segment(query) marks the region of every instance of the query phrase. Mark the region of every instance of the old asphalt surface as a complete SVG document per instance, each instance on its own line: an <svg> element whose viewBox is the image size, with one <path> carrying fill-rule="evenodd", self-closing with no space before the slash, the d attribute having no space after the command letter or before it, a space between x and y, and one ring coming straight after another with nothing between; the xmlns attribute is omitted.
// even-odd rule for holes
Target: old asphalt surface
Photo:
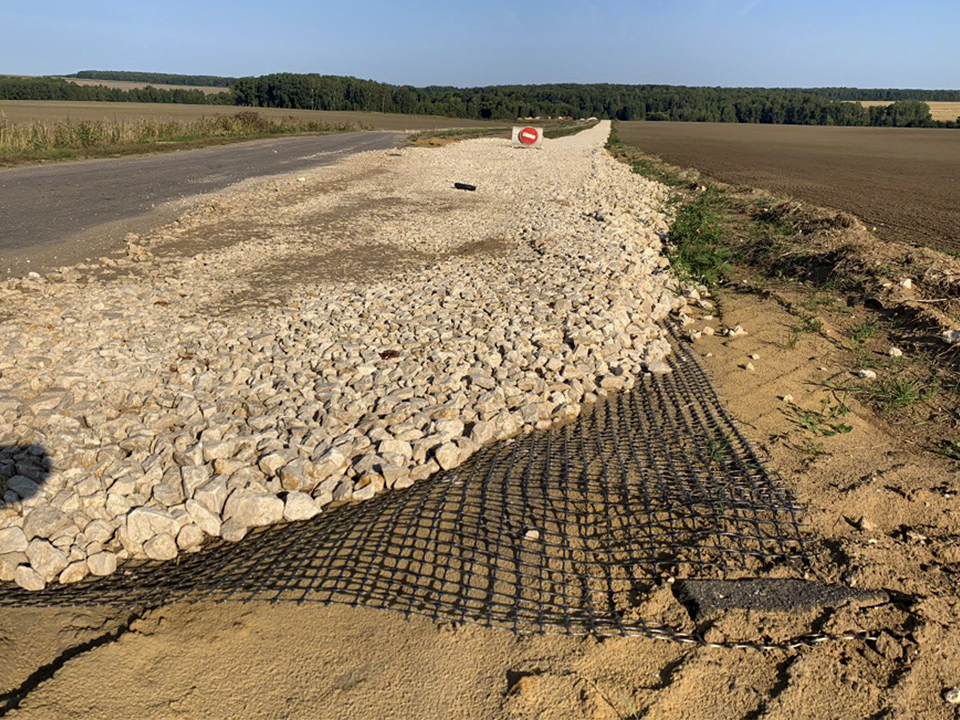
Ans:
<svg viewBox="0 0 960 720"><path fill-rule="evenodd" d="M352 153L396 147L405 143L403 134L392 132L359 132L330 135L272 139L187 151L120 158L57 163L0 170L0 278L20 276L32 270L42 271L104 255L122 248L125 233L145 229L175 216L177 201L219 190L249 178L289 173L335 162Z"/></svg>

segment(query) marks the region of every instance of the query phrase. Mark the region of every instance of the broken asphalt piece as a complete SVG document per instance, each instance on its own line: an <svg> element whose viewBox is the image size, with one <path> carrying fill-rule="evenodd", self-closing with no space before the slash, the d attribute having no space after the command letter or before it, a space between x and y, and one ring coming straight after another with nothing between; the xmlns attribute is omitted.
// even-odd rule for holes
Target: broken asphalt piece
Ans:
<svg viewBox="0 0 960 720"><path fill-rule="evenodd" d="M470 191L476 191L476 186L471 184L457 182L453 184L456 189Z"/></svg>
<svg viewBox="0 0 960 720"><path fill-rule="evenodd" d="M678 599L688 607L695 619L720 611L732 609L744 609L771 612L794 612L817 608L836 608L851 602L863 607L879 605L890 601L885 591L860 589L795 579L750 579L730 581L698 580L684 580L676 584L674 592Z"/></svg>

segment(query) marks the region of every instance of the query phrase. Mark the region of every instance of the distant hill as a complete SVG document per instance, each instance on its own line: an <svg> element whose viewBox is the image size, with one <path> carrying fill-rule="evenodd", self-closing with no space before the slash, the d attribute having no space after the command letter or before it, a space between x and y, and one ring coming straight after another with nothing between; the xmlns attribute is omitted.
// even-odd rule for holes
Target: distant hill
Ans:
<svg viewBox="0 0 960 720"><path fill-rule="evenodd" d="M158 73L134 71L117 71L83 70L71 75L65 75L61 77L84 79L123 81L156 85L215 87L230 88L238 78L204 75L193 75Z"/></svg>

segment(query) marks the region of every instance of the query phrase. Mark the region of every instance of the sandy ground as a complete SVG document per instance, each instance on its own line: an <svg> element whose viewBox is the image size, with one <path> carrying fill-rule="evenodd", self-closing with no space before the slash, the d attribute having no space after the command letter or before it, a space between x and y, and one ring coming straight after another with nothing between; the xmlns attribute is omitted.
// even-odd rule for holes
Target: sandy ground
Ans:
<svg viewBox="0 0 960 720"><path fill-rule="evenodd" d="M760 188L822 206L845 210L859 216L882 239L955 251L960 250L960 133L947 129L884 128L862 127L818 127L708 123L618 122L620 138L679 167L696 167L705 175L730 184Z"/></svg>
<svg viewBox="0 0 960 720"><path fill-rule="evenodd" d="M956 717L941 695L960 682L960 635L955 628L958 518L953 495L960 483L956 468L900 440L886 422L850 399L852 432L818 440L825 448L812 459L804 446L808 433L791 420L780 397L791 393L799 407L819 408L825 379L847 373L849 358L835 342L841 328L827 325L827 336L806 334L790 349L783 341L796 319L774 300L747 293L721 295L724 323L741 322L750 334L734 340L710 339L698 345L730 409L782 471L784 481L810 510L808 523L823 539L817 574L824 579L891 591L894 601L860 619L877 641L836 641L790 651L690 647L663 640L515 636L502 631L446 625L361 608L243 604L169 606L144 614L114 641L109 634L127 618L94 609L7 611L0 618L6 660L2 690L17 688L42 665L54 663L28 681L16 717L406 717L707 718ZM64 663L55 660L62 650L104 635L107 639ZM759 354L753 373L739 368L749 354ZM753 622L786 622L770 616Z"/></svg>
<svg viewBox="0 0 960 720"><path fill-rule="evenodd" d="M889 592L891 603L847 611L843 628L863 631L876 639L828 642L792 650L759 650L689 646L663 640L517 636L501 631L444 624L361 608L255 604L173 605L135 615L105 608L0 612L0 694L11 717L275 717L736 718L955 718L956 706L944 701L944 693L960 684L960 634L957 630L960 523L956 502L960 481L957 465L934 454L905 427L924 423L924 405L897 416L882 415L831 389L849 380L864 352L849 341L850 328L864 321L865 309L848 307L841 296L824 299L818 310L824 331L797 333L798 317L790 291L724 291L719 294L716 320L699 320L693 327L743 324L749 335L737 338L705 337L695 345L727 406L809 512L805 521L820 541L811 577ZM792 616L733 613L717 625L759 635L796 622ZM841 418L852 430L827 437L799 421L801 414L821 411L841 400L850 410ZM867 352L882 356L884 338L874 338ZM811 629L834 630L815 617Z"/></svg>

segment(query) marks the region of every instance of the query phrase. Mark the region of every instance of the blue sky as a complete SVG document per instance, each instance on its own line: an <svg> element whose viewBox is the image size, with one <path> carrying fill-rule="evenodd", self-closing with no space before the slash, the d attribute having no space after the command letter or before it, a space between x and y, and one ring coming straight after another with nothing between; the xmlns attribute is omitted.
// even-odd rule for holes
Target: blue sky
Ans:
<svg viewBox="0 0 960 720"><path fill-rule="evenodd" d="M510 83L599 82L742 86L826 86L960 88L960 0L719 0L466 0L391 2L384 0L205 0L156 2L92 0L8 2L2 13L4 29L0 37L0 73L53 74L88 69L115 69L239 76L284 71L350 75L401 84L467 86Z"/></svg>

